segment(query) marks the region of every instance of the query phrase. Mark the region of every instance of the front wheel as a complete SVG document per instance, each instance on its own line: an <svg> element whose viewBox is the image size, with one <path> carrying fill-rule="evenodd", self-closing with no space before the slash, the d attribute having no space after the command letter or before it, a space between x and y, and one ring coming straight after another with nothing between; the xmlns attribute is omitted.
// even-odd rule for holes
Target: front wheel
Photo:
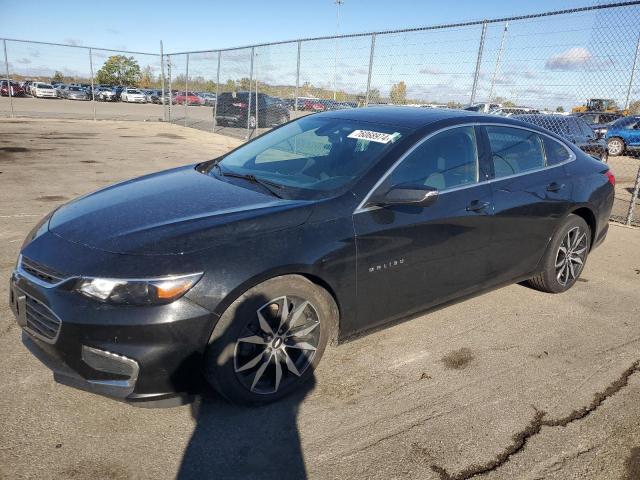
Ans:
<svg viewBox="0 0 640 480"><path fill-rule="evenodd" d="M571 213L555 234L550 243L542 261L543 270L528 281L529 285L538 290L550 293L561 293L572 287L579 277L585 265L590 248L591 236L591 231L584 219Z"/></svg>
<svg viewBox="0 0 640 480"><path fill-rule="evenodd" d="M262 404L274 401L296 390L311 378L337 322L337 307L330 294L304 277L297 275L288 275L271 279L245 292L226 310L215 327L205 357L205 376L218 392L232 402L242 404Z"/></svg>
<svg viewBox="0 0 640 480"><path fill-rule="evenodd" d="M618 156L623 154L625 149L625 145L623 140L617 137L615 137L608 140L607 145L608 143L608 151L611 156Z"/></svg>

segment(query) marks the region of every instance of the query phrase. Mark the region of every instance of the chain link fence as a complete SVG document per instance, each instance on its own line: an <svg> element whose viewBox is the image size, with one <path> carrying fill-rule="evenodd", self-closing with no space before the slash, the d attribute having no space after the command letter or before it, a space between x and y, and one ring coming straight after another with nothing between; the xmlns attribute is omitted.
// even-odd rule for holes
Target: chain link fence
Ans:
<svg viewBox="0 0 640 480"><path fill-rule="evenodd" d="M287 120L316 112L381 105L406 105L418 108L466 108L490 114L512 116L547 128L575 142L580 148L610 164L618 180L612 219L639 226L638 190L640 175L640 115L640 63L640 1L627 1L538 14L411 29L287 41L228 49L172 53L152 53L111 50L77 45L50 44L3 39L6 85L0 98L0 115L63 118L165 121L248 140ZM77 85L90 93L84 101L74 100L67 90L56 99L38 97L28 81ZM119 57L119 64L135 65L135 75L113 82L113 57ZM113 96L101 91L115 91Z"/></svg>

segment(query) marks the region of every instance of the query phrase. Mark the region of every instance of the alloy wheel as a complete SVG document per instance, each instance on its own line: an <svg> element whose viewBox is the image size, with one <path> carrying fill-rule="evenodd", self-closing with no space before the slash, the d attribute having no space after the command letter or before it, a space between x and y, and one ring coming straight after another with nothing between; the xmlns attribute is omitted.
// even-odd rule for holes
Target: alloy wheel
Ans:
<svg viewBox="0 0 640 480"><path fill-rule="evenodd" d="M623 142L619 139L616 138L609 140L608 144L609 152L611 155L616 156L622 154L624 147Z"/></svg>
<svg viewBox="0 0 640 480"><path fill-rule="evenodd" d="M283 296L272 300L258 309L236 341L234 356L234 370L238 378L245 388L254 393L261 394L272 394L297 381L310 366L315 356L320 340L320 320L317 310L310 301L292 296Z"/></svg>
<svg viewBox="0 0 640 480"><path fill-rule="evenodd" d="M581 230L580 227L573 227L566 234L558 250L555 263L556 275L557 280L561 285L565 286L573 280L577 279L580 274L583 267L587 252L587 238L586 233Z"/></svg>

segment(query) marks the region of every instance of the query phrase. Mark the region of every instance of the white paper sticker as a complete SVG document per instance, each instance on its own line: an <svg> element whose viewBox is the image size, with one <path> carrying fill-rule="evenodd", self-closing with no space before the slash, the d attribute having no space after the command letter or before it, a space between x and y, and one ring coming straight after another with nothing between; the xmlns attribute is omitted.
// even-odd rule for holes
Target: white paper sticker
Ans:
<svg viewBox="0 0 640 480"><path fill-rule="evenodd" d="M356 130L348 135L348 138L360 139L365 140L386 144L396 140L399 135L397 132L392 134L385 133L366 130Z"/></svg>

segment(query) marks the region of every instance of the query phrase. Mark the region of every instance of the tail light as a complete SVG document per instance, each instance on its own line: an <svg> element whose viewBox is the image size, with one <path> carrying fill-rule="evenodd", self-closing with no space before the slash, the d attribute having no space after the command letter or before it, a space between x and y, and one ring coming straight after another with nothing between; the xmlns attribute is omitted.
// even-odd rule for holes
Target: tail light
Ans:
<svg viewBox="0 0 640 480"><path fill-rule="evenodd" d="M612 186L615 186L615 177L611 170L607 170L609 171L605 172L605 176L606 176L609 182Z"/></svg>
<svg viewBox="0 0 640 480"><path fill-rule="evenodd" d="M232 104L234 107L245 108L247 107L247 103L241 102L237 102L239 103L232 103Z"/></svg>

